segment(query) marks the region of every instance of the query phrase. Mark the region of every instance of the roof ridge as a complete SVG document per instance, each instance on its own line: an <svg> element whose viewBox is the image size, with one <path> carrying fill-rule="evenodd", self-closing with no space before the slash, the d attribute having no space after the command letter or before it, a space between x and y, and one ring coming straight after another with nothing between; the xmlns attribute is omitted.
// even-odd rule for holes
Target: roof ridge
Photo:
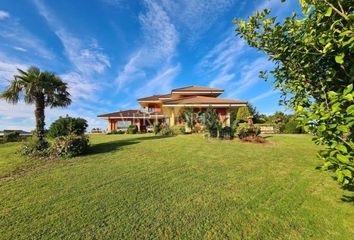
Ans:
<svg viewBox="0 0 354 240"><path fill-rule="evenodd" d="M224 91L224 89L214 87L204 86L195 85L192 85L183 87L177 88L175 88L171 90L171 94L173 91L180 90L184 90L190 88L200 88L204 89L203 91L207 90L205 89L210 89L210 91Z"/></svg>

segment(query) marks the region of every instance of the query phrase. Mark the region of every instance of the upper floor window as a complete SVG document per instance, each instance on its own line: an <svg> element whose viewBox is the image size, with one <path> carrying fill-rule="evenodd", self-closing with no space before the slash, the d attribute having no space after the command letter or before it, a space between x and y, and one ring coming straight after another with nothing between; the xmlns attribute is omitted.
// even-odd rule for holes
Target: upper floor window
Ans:
<svg viewBox="0 0 354 240"><path fill-rule="evenodd" d="M147 111L150 112L160 112L160 108L159 105L151 104L152 105L149 104L147 108Z"/></svg>

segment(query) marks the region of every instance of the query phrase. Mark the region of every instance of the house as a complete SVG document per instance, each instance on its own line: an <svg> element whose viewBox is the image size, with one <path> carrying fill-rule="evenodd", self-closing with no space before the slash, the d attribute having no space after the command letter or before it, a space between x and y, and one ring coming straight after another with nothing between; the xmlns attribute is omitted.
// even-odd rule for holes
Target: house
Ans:
<svg viewBox="0 0 354 240"><path fill-rule="evenodd" d="M147 97L141 98L137 100L143 110L126 110L99 115L98 117L108 121L108 132L109 132L115 129L125 129L131 124L137 125L139 130L140 131L151 125L155 122L162 122L171 126L182 123L179 119L180 114L187 108L192 108L194 111L199 112L205 111L209 106L215 108L221 121L223 121L225 126L230 126L230 111L243 106L247 106L247 101L218 98L224 91L223 89L197 86L190 86L180 88L172 89L169 94L155 95Z"/></svg>

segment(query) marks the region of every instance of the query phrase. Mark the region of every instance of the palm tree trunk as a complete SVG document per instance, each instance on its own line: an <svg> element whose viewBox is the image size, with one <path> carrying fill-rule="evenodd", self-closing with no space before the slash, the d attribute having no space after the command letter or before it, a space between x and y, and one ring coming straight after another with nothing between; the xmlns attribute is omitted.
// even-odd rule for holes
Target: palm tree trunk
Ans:
<svg viewBox="0 0 354 240"><path fill-rule="evenodd" d="M43 95L41 96L37 96L35 104L35 109L36 127L36 135L40 143L44 143L44 135L45 117L44 111L45 107L44 97Z"/></svg>

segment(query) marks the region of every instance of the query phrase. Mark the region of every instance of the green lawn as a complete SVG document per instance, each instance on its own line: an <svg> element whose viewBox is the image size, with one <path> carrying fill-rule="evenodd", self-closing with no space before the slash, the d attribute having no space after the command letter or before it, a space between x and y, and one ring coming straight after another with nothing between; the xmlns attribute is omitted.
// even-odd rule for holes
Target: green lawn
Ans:
<svg viewBox="0 0 354 240"><path fill-rule="evenodd" d="M18 144L0 144L0 239L9 239L188 239L354 239L354 211L353 202L348 201L353 197L352 193L341 189L336 182L332 180L329 173L315 170L320 163L316 158L317 147L310 142L310 137L305 135L279 135L268 138L271 143L263 145L241 143L237 141L208 141L199 135L189 135L166 138L161 138L150 135L100 135L91 137L93 145L90 155L67 160L30 162L15 154Z"/></svg>

